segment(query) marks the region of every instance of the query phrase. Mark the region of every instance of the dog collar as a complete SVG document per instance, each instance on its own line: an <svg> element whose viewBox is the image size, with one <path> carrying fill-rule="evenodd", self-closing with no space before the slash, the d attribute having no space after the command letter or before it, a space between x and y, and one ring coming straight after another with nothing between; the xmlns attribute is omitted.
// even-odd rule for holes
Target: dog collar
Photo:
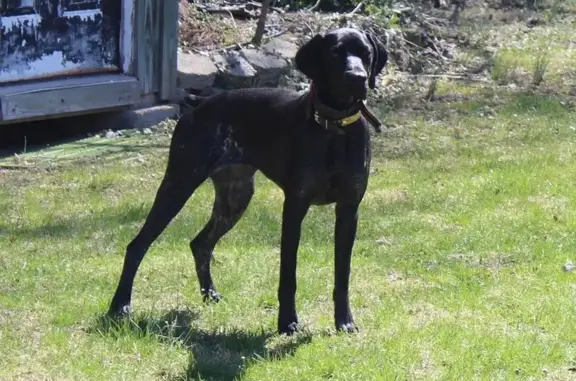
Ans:
<svg viewBox="0 0 576 381"><path fill-rule="evenodd" d="M330 124L332 124L340 127L344 127L354 123L360 119L362 115L361 110L352 115L341 119L333 120L329 120L319 115L318 111L314 111L314 118L316 122L325 127L328 128Z"/></svg>
<svg viewBox="0 0 576 381"><path fill-rule="evenodd" d="M358 100L358 103L347 110L339 111L333 109L321 103L318 99L314 82L312 82L310 88L310 106L312 109L312 116L316 122L326 129L336 130L337 134L344 134L342 128L350 125L358 121L363 116L374 128L377 132L381 132L381 123L368 109L364 101ZM320 114L330 115L332 116L328 118Z"/></svg>

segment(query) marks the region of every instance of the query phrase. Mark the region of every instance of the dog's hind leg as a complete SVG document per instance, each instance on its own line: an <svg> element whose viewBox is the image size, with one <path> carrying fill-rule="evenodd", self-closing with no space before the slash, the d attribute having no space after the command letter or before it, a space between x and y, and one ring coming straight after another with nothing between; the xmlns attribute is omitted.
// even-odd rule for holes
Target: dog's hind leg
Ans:
<svg viewBox="0 0 576 381"><path fill-rule="evenodd" d="M211 176L215 189L215 199L212 214L207 224L190 243L195 262L195 266L201 291L204 301L218 302L222 296L216 291L212 278L210 266L213 249L219 240L236 225L249 205L254 192L254 182L253 178L255 171L252 167L238 165L225 168Z"/></svg>
<svg viewBox="0 0 576 381"><path fill-rule="evenodd" d="M129 244L127 248L120 280L108 311L109 315L121 316L130 312L130 306L133 283L139 266L147 251L152 244L181 209L197 187L203 183L207 177L207 171L198 169L191 172L187 167L183 167L179 160L174 160L174 164L169 162L164 178L158 190L152 207L143 226L138 234Z"/></svg>

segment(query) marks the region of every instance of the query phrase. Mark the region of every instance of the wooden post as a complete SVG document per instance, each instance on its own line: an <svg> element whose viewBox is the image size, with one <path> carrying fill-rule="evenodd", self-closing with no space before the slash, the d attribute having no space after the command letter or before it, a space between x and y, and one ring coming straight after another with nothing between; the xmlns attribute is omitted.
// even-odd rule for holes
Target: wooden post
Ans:
<svg viewBox="0 0 576 381"><path fill-rule="evenodd" d="M136 17L135 28L136 38L137 76L142 86L142 94L150 94L159 90L159 78L160 68L158 63L160 62L160 26L161 8L158 0L136 0Z"/></svg>
<svg viewBox="0 0 576 381"><path fill-rule="evenodd" d="M160 100L168 100L174 95L177 85L177 60L178 38L178 27L179 11L178 0L165 0L161 7L163 16L161 19L162 24L161 28L162 34L161 46L160 85L160 92L159 96Z"/></svg>

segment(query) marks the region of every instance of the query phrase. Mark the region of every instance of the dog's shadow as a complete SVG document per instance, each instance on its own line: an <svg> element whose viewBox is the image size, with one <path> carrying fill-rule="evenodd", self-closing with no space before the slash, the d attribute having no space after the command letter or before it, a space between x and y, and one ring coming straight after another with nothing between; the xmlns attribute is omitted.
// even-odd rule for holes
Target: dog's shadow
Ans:
<svg viewBox="0 0 576 381"><path fill-rule="evenodd" d="M225 329L207 330L197 327L194 323L198 316L194 311L186 310L171 310L160 318L142 317L120 321L113 320L106 316L102 316L98 318L95 325L88 330L94 333L119 337L134 334L140 337L151 336L168 345L179 342L190 351L190 360L185 374L176 376L172 380L209 380L230 381L238 379L252 363L260 359L277 359L293 355L300 345L310 343L313 336L309 333L303 332L291 337L277 337L275 333L270 331L246 331L238 329ZM269 341L275 341L271 346Z"/></svg>

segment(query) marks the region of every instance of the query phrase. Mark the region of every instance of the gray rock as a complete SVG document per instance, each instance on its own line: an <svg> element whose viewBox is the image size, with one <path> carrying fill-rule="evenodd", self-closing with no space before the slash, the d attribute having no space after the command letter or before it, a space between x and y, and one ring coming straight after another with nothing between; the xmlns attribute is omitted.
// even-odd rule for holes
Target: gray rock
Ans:
<svg viewBox="0 0 576 381"><path fill-rule="evenodd" d="M257 71L249 62L236 51L232 51L230 52L218 53L214 55L213 60L218 70L214 83L214 87L219 87L226 90L231 89L253 87L253 83L256 81Z"/></svg>
<svg viewBox="0 0 576 381"><path fill-rule="evenodd" d="M264 87L268 86L273 87L278 87L281 76L288 73L290 69L290 63L285 59L266 52L264 50L246 49L242 51L241 55L257 72L257 80L252 85L255 87Z"/></svg>
<svg viewBox="0 0 576 381"><path fill-rule="evenodd" d="M179 115L179 106L176 104L167 104L163 105L159 105L151 107L142 108L133 110L132 124L133 128L143 128L156 125L168 119L176 120Z"/></svg>
<svg viewBox="0 0 576 381"><path fill-rule="evenodd" d="M576 270L576 266L573 265L571 261L567 261L569 262L567 263L562 267L563 271L568 272Z"/></svg>
<svg viewBox="0 0 576 381"><path fill-rule="evenodd" d="M249 64L248 61L237 52L235 51L229 51L231 52L220 53L214 54L213 60L215 64L219 71L223 71L228 73L231 75L241 77L251 77L257 74L256 69Z"/></svg>
<svg viewBox="0 0 576 381"><path fill-rule="evenodd" d="M241 56L246 59L249 64L256 69L259 74L261 71L274 70L280 70L285 71L289 69L289 65L287 61L272 54L266 52L262 50L250 49L246 49L241 52Z"/></svg>
<svg viewBox="0 0 576 381"><path fill-rule="evenodd" d="M107 130L105 137L109 139L112 139L118 137L118 134L111 130L109 130L108 132Z"/></svg>
<svg viewBox="0 0 576 381"><path fill-rule="evenodd" d="M309 83L299 82L301 83L296 84L296 90L299 91L307 91L309 89L310 85Z"/></svg>
<svg viewBox="0 0 576 381"><path fill-rule="evenodd" d="M177 68L178 72L177 83L179 88L200 90L213 85L218 69L209 57L203 55L191 53L179 53L177 55Z"/></svg>
<svg viewBox="0 0 576 381"><path fill-rule="evenodd" d="M89 114L74 116L68 118L56 119L63 121L59 123L70 123L70 126L80 125L84 126L89 130L99 130L101 131L93 136L100 138L114 139L129 135L143 129L152 127L168 119L175 120L179 117L179 106L176 104L166 104L149 107L129 108L114 111L98 112ZM101 130L104 125L106 130Z"/></svg>
<svg viewBox="0 0 576 381"><path fill-rule="evenodd" d="M97 116L92 116L89 122L107 126L109 129L105 136L110 137L109 132L113 133L117 137L122 134L117 130L136 129L140 130L154 126L167 119L177 119L180 111L177 104L156 105L158 106L122 110L104 113Z"/></svg>
<svg viewBox="0 0 576 381"><path fill-rule="evenodd" d="M295 57L298 50L298 46L294 43L280 38L276 38L271 40L267 43L262 46L263 50L269 53L274 54L289 60L293 60Z"/></svg>

